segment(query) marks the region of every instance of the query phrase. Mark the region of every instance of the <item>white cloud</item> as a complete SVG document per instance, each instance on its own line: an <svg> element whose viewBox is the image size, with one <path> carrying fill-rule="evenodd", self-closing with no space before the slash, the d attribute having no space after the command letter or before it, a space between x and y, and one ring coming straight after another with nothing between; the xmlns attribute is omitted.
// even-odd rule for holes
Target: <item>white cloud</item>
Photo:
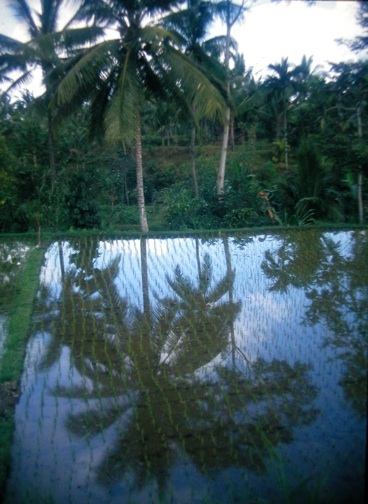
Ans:
<svg viewBox="0 0 368 504"><path fill-rule="evenodd" d="M288 57L290 63L299 64L304 54L308 57L313 56L314 65L325 64L329 61L336 62L355 58L346 46L339 45L335 40L339 38L352 39L359 33L359 28L356 22L355 17L358 2L352 1L320 1L308 6L305 1L293 1L289 2L274 3L268 2L256 2L246 15L243 22L234 27L233 34L239 45L239 52L244 54L246 66L253 67L255 73L259 72L259 77L266 74L268 65L280 62L281 58Z"/></svg>

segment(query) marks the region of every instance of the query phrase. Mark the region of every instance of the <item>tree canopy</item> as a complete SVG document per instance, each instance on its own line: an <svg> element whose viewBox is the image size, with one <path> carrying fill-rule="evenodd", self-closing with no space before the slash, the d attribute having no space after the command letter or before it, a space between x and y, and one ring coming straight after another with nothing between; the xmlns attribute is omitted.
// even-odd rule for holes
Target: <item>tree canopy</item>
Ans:
<svg viewBox="0 0 368 504"><path fill-rule="evenodd" d="M148 221L161 228L238 227L267 224L306 224L315 221L364 222L367 191L367 66L365 61L333 63L328 77L313 66L313 58L305 55L300 62L290 62L286 55L280 62L270 62L268 77L258 81L245 63L246 55L239 54L229 31L238 18L246 13L244 4L190 0L186 3L171 1L80 0L74 3L74 12L62 27L58 20L67 0L44 0L39 13L32 9L28 0L11 0L28 30L28 39L25 43L0 34L0 80L9 84L9 91L27 81L36 67L42 69L45 94L36 100L28 90L18 101L11 101L6 93L1 96L1 149L3 153L1 206L13 219L1 217L0 230L28 230L37 222L45 227L118 227L138 224L141 231L149 231ZM225 34L208 39L209 28L216 16L223 20ZM365 7L363 3L359 11L361 26L365 29Z"/></svg>

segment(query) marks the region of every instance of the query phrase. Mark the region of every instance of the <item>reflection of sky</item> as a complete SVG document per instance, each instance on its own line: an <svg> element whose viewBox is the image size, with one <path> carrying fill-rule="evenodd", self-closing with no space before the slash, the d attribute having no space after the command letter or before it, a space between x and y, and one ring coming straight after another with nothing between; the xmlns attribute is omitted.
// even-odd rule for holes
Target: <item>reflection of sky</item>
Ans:
<svg viewBox="0 0 368 504"><path fill-rule="evenodd" d="M45 264L41 267L40 280L41 284L47 286L49 290L51 299L58 299L62 291L62 286L61 282L62 274L60 260L60 251L62 254L65 271L67 271L71 268L70 257L74 250L68 242L54 242L48 249L45 255Z"/></svg>
<svg viewBox="0 0 368 504"><path fill-rule="evenodd" d="M291 482L297 468L300 482L311 476L322 475L334 483L345 485L340 476L345 473L345 464L358 464L362 451L362 423L352 409L348 407L340 384L342 367L331 347L322 348L324 337L330 334L323 323L305 327L301 323L309 303L303 288L288 287L286 294L269 291L271 284L262 271L261 264L267 251L276 252L283 242L282 236L258 235L249 240L229 239L231 266L236 272L232 299L241 303L241 310L234 324L235 343L241 352L236 353L236 364L239 370L246 372L248 363L261 357L269 362L275 359L285 361L291 366L298 361L311 365L310 377L317 390L317 397L312 407L320 409L317 419L310 425L295 426L293 430L293 442L281 444L276 448L283 458L284 469ZM53 336L45 332L36 334L30 341L23 380L23 392L17 411L16 447L14 451L15 467L10 488L14 490L23 485L18 481L34 481L47 493L53 494L59 504L69 501L77 503L122 502L129 493L129 482L113 481L107 497L102 486L94 482L95 469L124 428L124 423L132 412L126 412L116 426L112 426L87 440L66 432L65 427L69 413L76 414L98 407L99 398L88 400L52 394L53 387L71 384L89 386L88 379L82 377L72 365L70 348L64 347L58 362L48 369L41 371L36 368ZM206 253L211 257L214 277L211 287L225 276L227 269L224 242L220 237L207 242L190 238L176 239L147 239L148 278L152 304L157 306L157 299L174 295L166 281L166 274L172 277L176 266L196 285L198 280L197 245L201 264ZM115 283L121 296L126 297L130 305L142 308L141 250L139 240L116 240L107 242L100 241L93 267L103 269L119 256L119 268ZM175 502L187 502L188 492L199 487L204 499L208 496L206 486L226 500L225 478L220 469L215 483L199 472L190 461L178 458L178 463L172 466L171 483ZM67 242L50 246L41 275L42 283L49 288L51 297L57 300L62 291L60 263L60 249L62 253L65 271L74 268L72 254L78 252ZM214 365L228 365L232 362L230 338L228 348L196 373L198 379L214 378ZM352 253L352 233L325 233L329 238L340 244L339 252L346 256ZM149 491L157 491L147 486L133 494L137 503L150 501ZM244 470L248 482L258 488L258 476ZM239 483L239 496L243 490L244 480L236 475L233 480ZM357 480L356 467L347 470ZM230 299L227 293L219 302L226 302ZM270 483L265 476L261 487ZM92 271L91 265L87 265L89 275ZM199 502L202 495L196 493Z"/></svg>
<svg viewBox="0 0 368 504"><path fill-rule="evenodd" d="M234 327L235 338L250 362L259 357L270 359L276 354L280 358L286 358L292 363L306 355L300 346L303 340L303 348L309 343L305 336L307 330L300 325L309 302L306 298L304 290L290 287L287 293L269 292L270 283L262 272L261 265L267 251L274 253L283 243L282 238L269 235L259 235L246 240L236 239L228 239L231 262L231 268L235 270L235 279L233 293L233 300L241 303L241 310ZM153 238L146 241L148 278L151 305L154 309L162 298L175 296L168 283L167 277L173 278L175 269L178 265L183 275L191 280L194 286L198 285L198 255L201 266L206 253L210 255L213 271L212 287L226 275L227 268L224 241L221 237L207 241L191 238L162 239ZM93 263L93 268L102 269L106 268L119 256L119 266L118 273L114 280L120 296L128 301L128 305L143 309L141 258L141 250L140 239L124 240L100 241ZM69 242L51 244L46 254L45 264L41 272L41 281L49 290L52 298L57 299L62 292L60 258L62 252L65 271L75 268L71 255L77 252ZM339 252L348 257L352 251L352 232L336 233L331 232L323 235L339 245ZM327 330L321 326L309 329L315 333ZM219 302L227 302L230 296L226 293Z"/></svg>

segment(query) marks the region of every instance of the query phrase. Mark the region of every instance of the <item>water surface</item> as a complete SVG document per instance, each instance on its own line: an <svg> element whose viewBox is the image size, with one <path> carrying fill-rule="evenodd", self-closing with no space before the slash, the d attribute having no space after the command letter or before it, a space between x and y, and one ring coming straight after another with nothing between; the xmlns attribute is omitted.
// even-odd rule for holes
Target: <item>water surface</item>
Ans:
<svg viewBox="0 0 368 504"><path fill-rule="evenodd" d="M366 418L368 280L367 275L368 243L366 231L337 232L303 231L207 240L187 238L101 241L91 238L52 244L46 254L34 317L34 330L28 346L21 398L17 408L12 472L7 489L6 502L106 503L189 502L357 502L363 502Z"/></svg>

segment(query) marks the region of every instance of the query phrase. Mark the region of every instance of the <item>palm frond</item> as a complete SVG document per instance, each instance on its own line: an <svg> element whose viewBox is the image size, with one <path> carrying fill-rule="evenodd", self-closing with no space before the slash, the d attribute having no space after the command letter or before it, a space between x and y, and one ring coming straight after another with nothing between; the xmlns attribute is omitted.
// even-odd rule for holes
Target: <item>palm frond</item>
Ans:
<svg viewBox="0 0 368 504"><path fill-rule="evenodd" d="M228 0L221 0L223 1L216 2L214 7L216 15L219 16L222 21L226 24L228 23L232 26L241 19L244 13L247 9L245 6L245 1L243 0L241 4L236 3Z"/></svg>
<svg viewBox="0 0 368 504"><path fill-rule="evenodd" d="M23 86L27 84L32 80L33 76L33 72L32 70L28 70L15 79L11 81L11 85L5 90L5 93L8 93L13 90L19 87ZM1 79L1 73L0 75L0 82L5 80L6 79Z"/></svg>
<svg viewBox="0 0 368 504"><path fill-rule="evenodd" d="M207 292L212 280L213 275L213 271L211 258L209 254L206 253L204 256L201 271L199 275L199 288L200 292L204 294Z"/></svg>
<svg viewBox="0 0 368 504"><path fill-rule="evenodd" d="M9 52L13 53L20 50L23 46L23 42L21 42L17 40L2 34L0 34L0 54Z"/></svg>
<svg viewBox="0 0 368 504"><path fill-rule="evenodd" d="M223 53L224 55L226 48L226 36L217 36L207 40L203 44L203 49L214 58L218 61ZM238 48L238 44L236 40L232 37L230 37L230 50L237 54Z"/></svg>
<svg viewBox="0 0 368 504"><path fill-rule="evenodd" d="M98 25L108 23L114 19L113 14L111 7L104 2L97 0L90 0L88 1L84 1L77 11L73 17L68 23L65 27L69 27L71 23L80 22L87 23L92 21L93 23Z"/></svg>
<svg viewBox="0 0 368 504"><path fill-rule="evenodd" d="M122 140L128 144L132 144L135 141L137 128L140 118L140 85L137 76L136 67L133 60L132 55L128 52L125 57L123 68L119 77L117 87L108 106L105 121L106 140L110 143L115 144Z"/></svg>
<svg viewBox="0 0 368 504"><path fill-rule="evenodd" d="M162 48L164 42L169 40L173 45L180 46L184 44L184 38L177 33L173 31L168 30L164 27L155 25L148 25L139 30L139 35L140 43L144 48L144 44L152 44L149 48L150 53L154 54Z"/></svg>
<svg viewBox="0 0 368 504"><path fill-rule="evenodd" d="M67 73L61 81L57 89L53 100L53 104L59 106L73 102L74 97L82 91L86 92L90 92L99 76L108 70L112 63L113 56L116 52L118 41L114 40L109 40L99 44L79 55L73 67L69 69Z"/></svg>
<svg viewBox="0 0 368 504"><path fill-rule="evenodd" d="M320 201L320 198L316 197L306 197L299 200L295 207L296 211L296 215L299 226L308 226L313 224L315 219L314 218L314 212L313 208L310 208L309 205L311 203L315 203Z"/></svg>
<svg viewBox="0 0 368 504"><path fill-rule="evenodd" d="M193 295L193 290L195 290L191 281L183 275L179 265L175 267L174 274L174 278L172 278L168 275L166 275L166 279L168 283L171 288L181 299L185 299Z"/></svg>
<svg viewBox="0 0 368 504"><path fill-rule="evenodd" d="M208 300L211 304L221 299L232 287L234 282L235 276L235 270L233 270L227 274L217 283L208 295Z"/></svg>
<svg viewBox="0 0 368 504"><path fill-rule="evenodd" d="M10 0L9 6L14 13L16 17L27 24L29 34L31 38L35 37L39 34L39 30L37 26L33 17L32 12L27 0Z"/></svg>
<svg viewBox="0 0 368 504"><path fill-rule="evenodd" d="M23 57L18 57L18 55L10 54L2 54L0 57L0 70L2 74L8 74L15 71L27 71L27 58Z"/></svg>
<svg viewBox="0 0 368 504"><path fill-rule="evenodd" d="M104 32L103 28L96 26L86 27L70 29L64 29L61 33L63 48L68 52L72 50L74 52L76 48L80 48L84 47L88 43L93 43L98 41L103 36Z"/></svg>
<svg viewBox="0 0 368 504"><path fill-rule="evenodd" d="M225 121L226 113L226 105L225 96L220 90L220 86L216 88L209 79L195 62L171 46L167 46L162 56L159 60L164 77L169 83L172 88L178 88L195 109L199 117L219 118L220 120Z"/></svg>

